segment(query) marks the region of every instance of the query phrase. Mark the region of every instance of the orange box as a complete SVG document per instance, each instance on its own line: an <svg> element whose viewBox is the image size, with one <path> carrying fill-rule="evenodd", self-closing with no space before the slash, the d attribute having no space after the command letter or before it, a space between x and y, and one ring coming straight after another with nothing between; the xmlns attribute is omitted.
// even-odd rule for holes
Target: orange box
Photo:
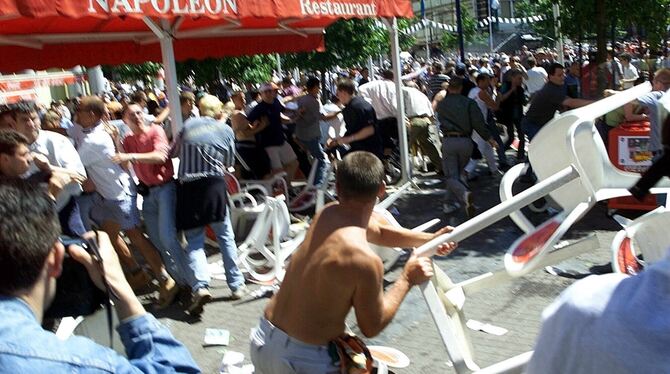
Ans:
<svg viewBox="0 0 670 374"><path fill-rule="evenodd" d="M617 169L631 172L642 173L648 169L651 165L652 155L649 149L649 140L650 128L648 122L634 123L628 122L610 130L608 135L609 147L608 152L610 160ZM621 209L644 210L649 211L654 209L658 206L655 195L649 195L641 202L632 197L623 197L610 199L608 202L608 209Z"/></svg>

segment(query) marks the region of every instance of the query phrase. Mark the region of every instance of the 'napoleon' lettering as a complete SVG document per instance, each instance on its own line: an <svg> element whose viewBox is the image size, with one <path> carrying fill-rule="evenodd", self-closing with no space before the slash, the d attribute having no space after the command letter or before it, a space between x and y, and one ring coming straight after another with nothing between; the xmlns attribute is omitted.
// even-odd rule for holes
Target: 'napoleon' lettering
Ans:
<svg viewBox="0 0 670 374"><path fill-rule="evenodd" d="M190 14L194 15L205 14L228 14L232 13L237 14L238 10L236 0L89 0L89 13L95 13L102 12L116 14L143 13L153 10L155 12L162 14L168 14L185 15Z"/></svg>

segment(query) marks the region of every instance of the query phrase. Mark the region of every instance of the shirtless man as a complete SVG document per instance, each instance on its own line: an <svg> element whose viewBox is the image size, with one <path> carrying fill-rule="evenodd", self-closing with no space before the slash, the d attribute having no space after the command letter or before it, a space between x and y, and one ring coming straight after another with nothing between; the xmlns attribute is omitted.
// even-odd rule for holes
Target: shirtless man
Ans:
<svg viewBox="0 0 670 374"><path fill-rule="evenodd" d="M434 234L417 232L381 224L383 218L372 211L376 198L385 192L383 163L370 152L357 151L349 154L338 164L336 186L340 202L328 205L316 216L301 246L293 255L281 288L268 305L258 327L251 336L251 358L257 373L263 374L298 373L339 373L339 367L334 364L329 352L329 343L345 332L345 319L350 309L354 308L359 329L367 337L377 336L390 322L411 287L429 280L433 276L432 264L429 258L412 255L405 266L404 271L388 292L383 291L383 267L381 259L369 248L368 242L385 246L416 247L439 235L451 231L452 227L445 227ZM438 254L445 255L457 247L453 242L439 247Z"/></svg>

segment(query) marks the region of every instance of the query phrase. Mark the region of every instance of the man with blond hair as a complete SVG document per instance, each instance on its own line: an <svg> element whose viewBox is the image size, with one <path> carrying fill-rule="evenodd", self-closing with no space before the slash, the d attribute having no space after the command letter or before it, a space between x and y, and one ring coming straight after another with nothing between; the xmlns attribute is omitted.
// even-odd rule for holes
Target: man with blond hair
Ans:
<svg viewBox="0 0 670 374"><path fill-rule="evenodd" d="M188 118L173 147L172 154L180 156L180 164L178 174L177 197L177 228L184 231L188 242L187 250L197 283L192 289L197 290L194 302L189 310L190 314L199 314L203 305L211 299L211 295L207 290L210 280L204 248L205 226L209 226L215 233L222 257L228 285L232 292L232 299L239 299L247 292L243 276L236 263L237 251L227 200L226 182L224 177L226 169L234 164L235 158L235 139L233 129L218 119L222 117L223 107L219 99L211 95L206 95L199 101L200 117Z"/></svg>

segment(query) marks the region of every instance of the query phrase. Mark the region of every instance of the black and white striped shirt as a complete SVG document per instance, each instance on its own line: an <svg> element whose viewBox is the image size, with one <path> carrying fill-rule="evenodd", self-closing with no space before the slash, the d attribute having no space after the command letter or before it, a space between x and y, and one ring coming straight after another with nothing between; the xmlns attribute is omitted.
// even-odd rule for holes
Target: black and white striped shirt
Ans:
<svg viewBox="0 0 670 374"><path fill-rule="evenodd" d="M195 117L187 120L176 142L172 154L178 154L180 161L178 175L179 181L190 181L211 176L223 176L226 169L234 164L235 158L235 141L233 129L224 123L209 117Z"/></svg>

